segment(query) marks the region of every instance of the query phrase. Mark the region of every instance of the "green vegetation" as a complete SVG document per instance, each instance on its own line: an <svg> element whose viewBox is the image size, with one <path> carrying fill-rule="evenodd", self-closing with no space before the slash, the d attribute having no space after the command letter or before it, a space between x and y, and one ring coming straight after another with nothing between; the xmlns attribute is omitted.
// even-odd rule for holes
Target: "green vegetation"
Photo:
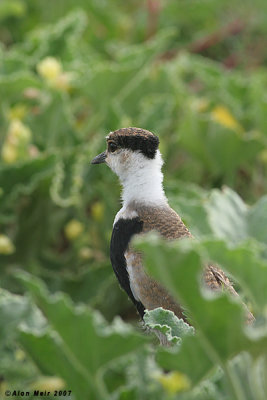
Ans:
<svg viewBox="0 0 267 400"><path fill-rule="evenodd" d="M150 0L146 1L66 0L47 2L40 0L2 0L0 4L0 263L1 268L0 311L0 397L4 399L5 391L57 390L60 398L76 400L140 400L144 399L215 400L265 400L267 396L267 195L267 107L266 103L267 55L265 43L267 20L267 1L210 0L192 1ZM197 240L166 244L153 235L134 245L144 251L147 269L183 303L194 328L177 319L172 313L159 309L145 315L146 328L141 326L131 303L120 289L111 268L108 251L113 219L119 207L119 183L106 166L92 167L89 160L104 149L106 136L109 131L128 126L138 126L156 132L160 137L160 148L164 158L165 188L172 207L179 212ZM208 261L220 264L233 280L240 295L256 316L255 326L246 326L243 305L224 292L218 296L205 291L200 282L201 265ZM161 348L155 336L144 331L152 329L165 333L173 344L171 348Z"/></svg>

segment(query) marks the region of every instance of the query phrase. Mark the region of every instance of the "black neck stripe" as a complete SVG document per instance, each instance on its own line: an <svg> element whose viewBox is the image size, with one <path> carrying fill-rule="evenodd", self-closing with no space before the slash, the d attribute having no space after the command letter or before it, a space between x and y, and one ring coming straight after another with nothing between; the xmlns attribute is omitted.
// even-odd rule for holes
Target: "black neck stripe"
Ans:
<svg viewBox="0 0 267 400"><path fill-rule="evenodd" d="M124 255L128 247L130 241L133 235L137 234L141 232L143 227L143 223L138 217L131 219L119 219L114 226L113 229L110 245L110 256L113 269L119 282L121 286L126 292L136 307L141 317L143 317L144 313L144 307L142 303L136 300L131 290L129 278L125 256Z"/></svg>

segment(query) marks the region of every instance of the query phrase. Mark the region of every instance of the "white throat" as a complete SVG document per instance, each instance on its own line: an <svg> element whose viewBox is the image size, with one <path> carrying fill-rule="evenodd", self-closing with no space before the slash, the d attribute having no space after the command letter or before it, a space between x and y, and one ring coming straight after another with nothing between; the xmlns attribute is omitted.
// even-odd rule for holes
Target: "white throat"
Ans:
<svg viewBox="0 0 267 400"><path fill-rule="evenodd" d="M167 199L165 195L162 182L163 182L163 176L161 169L163 161L160 153L158 149L154 159L148 159L140 153L134 154L133 155L131 164L119 176L121 182L123 186L122 194L123 206L125 209L131 202L135 202L143 204L151 204L160 206L167 204Z"/></svg>

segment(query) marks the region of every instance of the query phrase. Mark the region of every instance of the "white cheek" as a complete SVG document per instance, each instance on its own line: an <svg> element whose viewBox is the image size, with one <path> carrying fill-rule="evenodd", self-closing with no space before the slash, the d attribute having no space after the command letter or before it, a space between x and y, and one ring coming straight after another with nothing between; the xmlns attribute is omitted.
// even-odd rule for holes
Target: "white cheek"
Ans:
<svg viewBox="0 0 267 400"><path fill-rule="evenodd" d="M119 164L116 156L111 154L108 154L107 158L106 159L106 163L111 169L111 170L117 174L118 174L119 170Z"/></svg>
<svg viewBox="0 0 267 400"><path fill-rule="evenodd" d="M124 150L125 151L121 151L118 153L113 153L115 154L108 153L108 155L106 159L106 163L112 170L114 172L121 178L124 176L127 171L129 167L129 164L131 164L130 155Z"/></svg>

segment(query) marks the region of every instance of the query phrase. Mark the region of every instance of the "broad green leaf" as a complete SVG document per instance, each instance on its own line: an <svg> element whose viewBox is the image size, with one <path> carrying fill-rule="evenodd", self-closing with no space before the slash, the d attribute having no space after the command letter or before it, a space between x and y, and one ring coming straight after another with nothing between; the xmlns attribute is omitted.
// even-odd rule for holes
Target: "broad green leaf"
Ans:
<svg viewBox="0 0 267 400"><path fill-rule="evenodd" d="M87 18L85 12L82 10L78 10L70 13L66 16L62 18L55 24L53 24L31 31L27 38L27 41L20 46L20 50L31 56L33 60L37 61L47 56L53 56L59 58L67 55L68 53L70 42L76 43L74 42L79 39L86 25Z"/></svg>
<svg viewBox="0 0 267 400"><path fill-rule="evenodd" d="M27 71L21 71L14 73L7 76L6 75L2 76L0 74L0 94L2 98L9 99L9 101L15 99L20 99L24 90L28 88L35 88L39 89L42 85L40 81L34 74Z"/></svg>
<svg viewBox="0 0 267 400"><path fill-rule="evenodd" d="M244 330L244 311L241 304L227 294L214 295L200 288L199 280L202 269L202 259L197 250L198 244L188 240L176 243L166 243L153 236L145 242L138 244L138 248L144 251L147 268L158 280L164 284L190 314L191 318L196 329L196 335L192 337L185 337L179 350L179 356L162 355L162 360L172 360L171 366L174 367L176 360L178 368L185 372L182 362L185 358L189 348L197 350L196 357L197 361L191 365L191 374L196 380L204 376L212 365L219 364L223 365L234 356L243 351L249 351L252 355L257 356L267 351L267 335L254 329ZM168 361L163 365L166 367ZM187 345L191 342L192 346Z"/></svg>
<svg viewBox="0 0 267 400"><path fill-rule="evenodd" d="M248 206L237 193L228 187L225 187L221 190L215 189L208 193L195 194L194 192L190 192L187 188L183 188L184 194L177 192L173 186L170 191L170 200L173 207L181 215L193 234L197 237L209 236L213 234L218 238L225 240L230 245L235 245L243 242L251 238L253 238L265 244L267 243L267 221L265 221L266 211L266 196L264 196L252 206Z"/></svg>
<svg viewBox="0 0 267 400"><path fill-rule="evenodd" d="M260 198L258 202L254 204L251 208L249 208L247 217L248 221L248 227L249 235L266 244L267 244L267 196L264 196Z"/></svg>
<svg viewBox="0 0 267 400"><path fill-rule="evenodd" d="M2 195L0 198L0 203L3 210L5 207L9 207L21 194L30 194L43 179L52 176L54 169L56 158L53 154L49 156L42 156L36 159L17 163L12 165L0 166L0 186L2 190Z"/></svg>
<svg viewBox="0 0 267 400"><path fill-rule="evenodd" d="M209 261L210 263L212 261L219 264L237 280L241 286L243 291L247 294L248 298L253 301L253 304L255 311L263 311L267 304L266 290L267 268L267 263L260 258L255 248L255 243L249 242L241 244L236 247L231 247L222 241L209 240L205 240L200 244L207 253Z"/></svg>
<svg viewBox="0 0 267 400"><path fill-rule="evenodd" d="M72 122L72 117L71 110L68 109L68 103L66 100L65 96L60 93L52 92L48 97L46 102L40 106L40 112L32 118L29 125L33 133L34 131L35 142L42 151L46 150L54 152L56 149L60 149L62 155L62 149L64 149L67 154L69 148L74 147L79 143L77 135Z"/></svg>
<svg viewBox="0 0 267 400"><path fill-rule="evenodd" d="M86 396L85 384L86 380L92 385L90 391L97 390L97 384L93 385L99 371L107 366L110 362L135 351L146 343L147 338L134 331L130 326L122 322L118 317L109 327L99 313L91 310L83 305L75 307L67 296L62 294L51 296L41 282L29 275L21 274L20 278L22 282L29 291L49 322L49 330L43 335L36 335L30 331L23 331L21 335L22 343L34 359L38 359L45 372L61 376L69 383L76 383L74 389L77 394L82 392ZM55 355L56 353L57 364L52 366ZM80 380L81 384L80 390L78 387ZM74 377L70 379L73 371Z"/></svg>
<svg viewBox="0 0 267 400"><path fill-rule="evenodd" d="M0 373L4 381L8 382L9 388L19 386L24 382L34 379L40 374L33 362L25 354L18 343L18 327L22 326L27 327L36 333L40 333L45 329L46 323L45 319L38 308L31 302L29 297L17 295L15 295L3 289L0 289L0 312L1 326L2 326L0 334L0 351L1 355L0 360Z"/></svg>
<svg viewBox="0 0 267 400"><path fill-rule="evenodd" d="M187 198L186 195L180 196L172 196L170 203L175 210L182 218L184 222L189 228L191 233L198 238L204 235L212 235L212 229L209 223L207 214L206 207L207 198L201 199L200 198L196 199Z"/></svg>
<svg viewBox="0 0 267 400"><path fill-rule="evenodd" d="M212 193L206 208L210 225L215 235L220 238L224 238L231 243L236 243L247 238L248 230L246 218L247 207L239 196L229 188L224 188L223 191L215 190Z"/></svg>
<svg viewBox="0 0 267 400"><path fill-rule="evenodd" d="M162 368L169 370L177 370L187 375L194 386L204 379L208 374L216 364L211 353L210 355L203 346L201 339L197 331L194 336L187 336L183 338L179 347L168 349L158 349L156 357L157 361Z"/></svg>
<svg viewBox="0 0 267 400"><path fill-rule="evenodd" d="M3 289L0 289L0 318L2 322L2 328L0 334L0 342L2 343L8 340L14 339L17 334L17 328L22 322L25 327L26 326L36 331L42 330L45 325L45 320L37 307L33 305L28 297L11 294L11 293Z"/></svg>
<svg viewBox="0 0 267 400"><path fill-rule="evenodd" d="M20 342L42 372L47 375L53 375L61 376L65 381L69 390L72 390L78 398L91 398L88 396L96 396L97 394L94 390L94 384L90 375L84 368L79 361L72 356L72 352L64 343L57 333L50 329L43 333L35 334L30 330L23 328L20 333Z"/></svg>
<svg viewBox="0 0 267 400"><path fill-rule="evenodd" d="M15 0L7 1L9 0L3 0L0 5L0 20L10 17L18 17L16 18L24 17L25 15L26 8L25 4Z"/></svg>
<svg viewBox="0 0 267 400"><path fill-rule="evenodd" d="M175 343L179 343L184 336L194 334L194 328L185 323L183 319L177 318L175 314L169 310L165 310L161 308L156 308L158 309L150 310L151 311L145 310L144 321L147 327L151 329L156 330L164 334L170 342Z"/></svg>
<svg viewBox="0 0 267 400"><path fill-rule="evenodd" d="M266 198L264 197L253 206L249 208L238 195L238 194L229 188L225 187L222 191L216 190L213 191L205 206L209 223L214 234L219 238L223 239L230 244L236 244L243 241L249 237L253 237L265 244L267 243L267 238L266 209Z"/></svg>

